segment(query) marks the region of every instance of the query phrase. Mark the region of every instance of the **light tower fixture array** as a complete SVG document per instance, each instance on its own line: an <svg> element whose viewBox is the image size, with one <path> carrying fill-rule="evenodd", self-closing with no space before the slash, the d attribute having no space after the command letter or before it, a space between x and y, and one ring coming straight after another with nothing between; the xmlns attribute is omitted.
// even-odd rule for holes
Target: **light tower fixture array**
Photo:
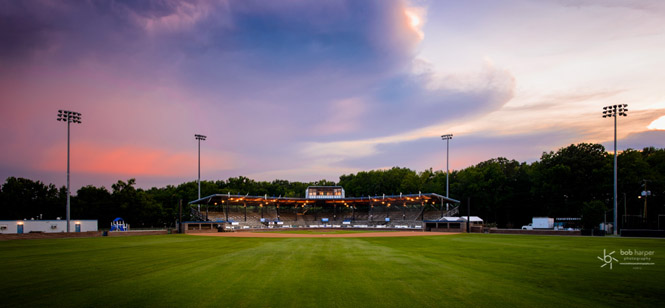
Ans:
<svg viewBox="0 0 665 308"><path fill-rule="evenodd" d="M197 179L198 185L198 199L202 198L201 197L201 193L200 174L200 143L201 141L205 141L207 137L205 135L195 134L195 139L198 140L198 181ZM200 205L199 208L200 210Z"/></svg>
<svg viewBox="0 0 665 308"><path fill-rule="evenodd" d="M613 210L614 214L613 231L614 235L618 235L617 216L618 215L617 208L618 191L617 178L617 117L623 116L626 117L628 109L627 108L628 104L620 104L616 105L611 105L603 107L603 118L614 118L614 181L613 204L614 202Z"/></svg>
<svg viewBox="0 0 665 308"><path fill-rule="evenodd" d="M452 140L453 134L445 134L441 136L442 140L446 140L446 197L449 197L449 142L451 138ZM448 209L448 203L446 203L446 212Z"/></svg>
<svg viewBox="0 0 665 308"><path fill-rule="evenodd" d="M620 104L618 105L612 105L603 107L603 118L621 116L627 116L627 104Z"/></svg>
<svg viewBox="0 0 665 308"><path fill-rule="evenodd" d="M65 110L58 110L58 116L57 120L60 121L64 121L70 123L76 123L80 124L81 122L81 113Z"/></svg>
<svg viewBox="0 0 665 308"><path fill-rule="evenodd" d="M66 219L67 221L66 232L70 232L70 123L81 124L81 113L76 112L67 110L58 110L58 114L57 121L66 122L67 124L67 190L66 213Z"/></svg>

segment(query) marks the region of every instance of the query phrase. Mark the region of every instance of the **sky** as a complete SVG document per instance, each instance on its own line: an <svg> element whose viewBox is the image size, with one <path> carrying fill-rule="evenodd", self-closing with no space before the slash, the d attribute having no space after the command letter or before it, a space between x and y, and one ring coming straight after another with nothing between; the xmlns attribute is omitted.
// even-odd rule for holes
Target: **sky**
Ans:
<svg viewBox="0 0 665 308"><path fill-rule="evenodd" d="M665 1L586 0L426 1L389 0L179 1L14 1L0 0L0 178L23 177L60 186L66 184L67 124L56 121L58 109L81 112L82 124L71 124L71 183L73 191L85 185L109 186L117 181L136 177L137 186L145 188L175 185L197 179L198 147L194 134L206 135L200 153L201 180L221 180L240 175L259 180L285 179L292 181L338 180L340 175L398 166L420 171L430 168L441 170L446 168L446 142L439 136L453 133L450 143L450 170L458 170L498 156L533 163L544 153L579 142L601 143L613 151L613 121L602 117L602 106L628 103L628 116L618 118L618 149L665 148Z"/></svg>

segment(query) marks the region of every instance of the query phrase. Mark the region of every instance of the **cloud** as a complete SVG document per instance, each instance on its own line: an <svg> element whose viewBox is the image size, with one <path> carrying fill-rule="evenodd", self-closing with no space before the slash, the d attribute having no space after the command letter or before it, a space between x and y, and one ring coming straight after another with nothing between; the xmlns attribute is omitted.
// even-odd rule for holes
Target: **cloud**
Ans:
<svg viewBox="0 0 665 308"><path fill-rule="evenodd" d="M652 13L665 12L665 4L660 1L642 1L620 0L608 0L604 1L586 0L555 0L559 3L566 6L581 7L596 7L619 8L625 8L637 10L641 10L646 11Z"/></svg>
<svg viewBox="0 0 665 308"><path fill-rule="evenodd" d="M6 56L19 57L36 51L50 49L51 53L42 57L61 57L75 59L82 55L92 56L100 59L122 61L128 56L137 57L152 65L166 57L177 57L193 58L213 54L221 60L207 63L214 69L222 68L227 60L242 60L244 65L263 71L299 73L321 67L374 71L382 71L409 61L419 40L416 33L409 28L405 10L407 6L404 1L328 1L324 2L294 1L275 3L263 1L224 1L213 3L206 1L109 1L87 2L41 2L37 1L23 2L3 1L0 51Z"/></svg>
<svg viewBox="0 0 665 308"><path fill-rule="evenodd" d="M462 119L487 114L501 108L512 98L515 87L515 81L510 72L487 65L482 70L464 75L449 75L441 77L436 76L430 71L414 73L405 73L386 79L366 94L359 105L360 109L364 113L357 129L348 133L341 132L331 136L323 136L323 140L336 141L386 137L399 134L434 125L438 123L448 123Z"/></svg>
<svg viewBox="0 0 665 308"><path fill-rule="evenodd" d="M71 169L75 172L105 174L127 177L144 176L161 176L172 177L193 172L196 167L197 157L194 151L176 151L135 146L114 146L108 147L98 144L88 144L84 142L78 142L71 145ZM63 164L66 160L66 148L58 147L50 147L42 150L41 154L43 158L38 160L37 168L46 171L55 171L63 169ZM232 156L227 153L213 153L209 150L202 153L201 162L209 172L217 172L229 169L234 165Z"/></svg>
<svg viewBox="0 0 665 308"><path fill-rule="evenodd" d="M648 131L632 133L622 138L617 141L617 146L619 151L624 150L630 148L638 150L648 147L665 148L665 131L661 130L655 130L651 131ZM613 151L613 141L610 141L602 143L608 151Z"/></svg>
<svg viewBox="0 0 665 308"><path fill-rule="evenodd" d="M69 109L83 113L83 124L72 129L76 153L87 153L76 160L77 172L95 180L136 174L152 183L193 178L196 146L194 132L209 136L202 146L205 179L249 174L265 178L317 179L351 171L397 165L418 168L440 163L440 134L455 133L455 148L465 160L462 164L504 153L520 158L579 141L605 142L611 134L610 122L599 118L599 108L606 104L629 102L629 120L621 121L620 137L643 130L659 116L662 108L661 72L652 68L662 63L662 19L653 11L630 7L630 2L612 1L610 6L588 6L583 1L567 7L558 2L487 1L483 5L432 1L421 7L405 0L253 1L156 0L152 1L0 1L0 91L3 95L1 131L12 132L0 136L0 176L13 169L14 174L54 174L62 167L65 127L54 119L57 109Z"/></svg>
<svg viewBox="0 0 665 308"><path fill-rule="evenodd" d="M503 104L512 89L494 88L501 83L511 84L511 77L492 67L479 74L491 80L479 80L484 87L477 89L452 89L454 83L459 83L459 76L449 76L437 83L449 85L433 88L430 73L404 74L412 65L420 37L409 16L415 16L425 22L426 8L409 6L405 1L339 1L316 3L305 1L290 1L277 4L259 1L226 1L215 3L204 1L128 1L64 2L52 4L52 14L46 14L30 2L8 5L7 14L30 24L22 26L18 21L13 21L30 36L33 32L41 34L49 52L21 62L24 68L33 65L58 72L95 69L111 79L129 79L138 85L180 87L207 110L225 109L209 113L217 118L223 117L232 127L246 122L245 117L250 112L256 122L269 123L277 117L281 123L297 122L307 126L317 126L321 117L338 128L329 131L332 138L342 138L351 130L327 116L331 109L339 109L339 102L353 100L365 103L345 107L363 111L374 116L364 118L365 125L357 128L368 136L405 130L443 120L437 113L449 117L460 116L462 109L487 109L487 102ZM8 36L7 46L18 46L17 55L31 54L39 47L14 44L18 37ZM344 111L348 120L351 112ZM36 63L49 63L46 67ZM128 83L117 86L127 87Z"/></svg>
<svg viewBox="0 0 665 308"><path fill-rule="evenodd" d="M664 115L653 121L647 127L648 129L657 130L665 130L665 115Z"/></svg>
<svg viewBox="0 0 665 308"><path fill-rule="evenodd" d="M327 106L327 110L323 113L325 117L319 125L315 126L312 133L316 135L325 135L356 132L361 124L364 122L365 116L368 116L366 108L366 103L360 99L354 98L349 98L333 102Z"/></svg>
<svg viewBox="0 0 665 308"><path fill-rule="evenodd" d="M404 1L338 1L321 2L295 1L275 3L260 1L225 1L214 3L206 1L111 1L46 3L46 9L37 2L6 2L4 12L8 25L0 29L6 51L0 61L12 67L17 66L21 73L34 74L36 70L53 72L51 76L60 76L64 71L80 77L98 79L98 75L106 76L94 86L105 83L121 88L143 87L152 92L155 87L181 88L190 103L198 104L217 119L223 118L229 127L247 123L246 115L251 114L254 120L265 125L278 118L280 123L290 123L298 120L301 125L314 126L342 101L366 100L372 111L392 112L382 100L388 91L380 85L388 78L408 91L416 80L408 80L412 76L396 77L410 66L420 38L405 11L412 12L424 20L425 9L411 7ZM402 100L390 102L390 106L413 103ZM368 89L376 89L372 97L365 96ZM78 84L69 84L68 89L77 88ZM334 132L350 131L337 128Z"/></svg>
<svg viewBox="0 0 665 308"><path fill-rule="evenodd" d="M528 133L516 135L456 134L450 142L450 170L464 168L492 158L501 157L523 161L536 161L544 151L555 151L557 146L562 147L575 142L572 132L568 130ZM362 149L373 149L352 155L349 149L346 156L335 152L330 156L341 158L334 161L330 161L329 164L345 170L353 170L357 171L373 169L389 168L395 166L407 167L418 170L432 168L439 170L445 168L446 143L440 139L439 135L396 142L380 142L364 145L360 143L354 145ZM323 161L324 157L318 157ZM553 147L552 143L558 145Z"/></svg>

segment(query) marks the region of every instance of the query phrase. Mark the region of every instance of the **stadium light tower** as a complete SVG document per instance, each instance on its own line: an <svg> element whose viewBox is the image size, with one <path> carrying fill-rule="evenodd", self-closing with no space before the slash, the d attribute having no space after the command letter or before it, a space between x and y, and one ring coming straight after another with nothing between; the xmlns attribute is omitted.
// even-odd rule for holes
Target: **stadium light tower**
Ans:
<svg viewBox="0 0 665 308"><path fill-rule="evenodd" d="M207 137L203 135L195 134L195 137L198 141L198 181L197 179L198 185L198 199L202 198L201 197L201 193L200 174L200 144L202 140L205 141Z"/></svg>
<svg viewBox="0 0 665 308"><path fill-rule="evenodd" d="M74 123L81 124L81 113L65 110L58 110L58 116L57 121L62 121L67 123L67 184L66 218L67 222L66 232L69 233L70 231L70 123Z"/></svg>
<svg viewBox="0 0 665 308"><path fill-rule="evenodd" d="M453 134L445 134L441 136L442 140L446 140L447 147L446 158L446 196L448 199L449 195L449 140L453 138ZM445 204L448 206L448 203Z"/></svg>
<svg viewBox="0 0 665 308"><path fill-rule="evenodd" d="M614 117L614 180L613 204L614 220L614 228L613 234L617 235L617 199L617 133L617 117L622 116L627 116L627 104L621 104L617 105L612 105L603 107L603 118L607 118Z"/></svg>

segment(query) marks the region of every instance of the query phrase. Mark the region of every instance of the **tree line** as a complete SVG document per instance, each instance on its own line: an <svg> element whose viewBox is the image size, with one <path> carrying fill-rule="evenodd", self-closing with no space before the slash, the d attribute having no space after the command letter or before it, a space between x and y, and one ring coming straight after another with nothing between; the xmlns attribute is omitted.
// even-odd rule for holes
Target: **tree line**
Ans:
<svg viewBox="0 0 665 308"><path fill-rule="evenodd" d="M562 148L555 152L545 152L537 162L529 163L498 157L449 173L449 197L462 201L460 213L466 214L467 202L471 202L471 214L502 227L518 227L529 222L533 216L566 217L582 217L588 226L598 224L606 214L608 222L612 220L613 196L613 153L607 153L602 145L582 143ZM198 188L196 181L150 189L136 188L136 180L131 179L111 184L111 191L105 187L83 186L71 198L71 217L78 219L98 219L102 228L116 217L123 217L134 227L174 227L178 217L180 199L185 206L184 214L189 215L186 204L197 198ZM446 173L430 169L418 172L407 168L394 167L386 170L374 170L342 175L337 183L325 180L313 182L292 182L284 180L257 181L241 176L222 180L201 182L201 196L221 193L297 197L304 197L305 189L313 185L339 185L344 187L347 196L356 196L428 193L446 194ZM644 223L645 199L640 197L645 188L652 193L646 200L646 222L655 226L658 222L658 215L665 214L665 149L649 147L640 150L629 149L618 155L619 220L628 217L627 223ZM66 188L22 178L11 177L6 179L0 191L0 219L64 218Z"/></svg>

